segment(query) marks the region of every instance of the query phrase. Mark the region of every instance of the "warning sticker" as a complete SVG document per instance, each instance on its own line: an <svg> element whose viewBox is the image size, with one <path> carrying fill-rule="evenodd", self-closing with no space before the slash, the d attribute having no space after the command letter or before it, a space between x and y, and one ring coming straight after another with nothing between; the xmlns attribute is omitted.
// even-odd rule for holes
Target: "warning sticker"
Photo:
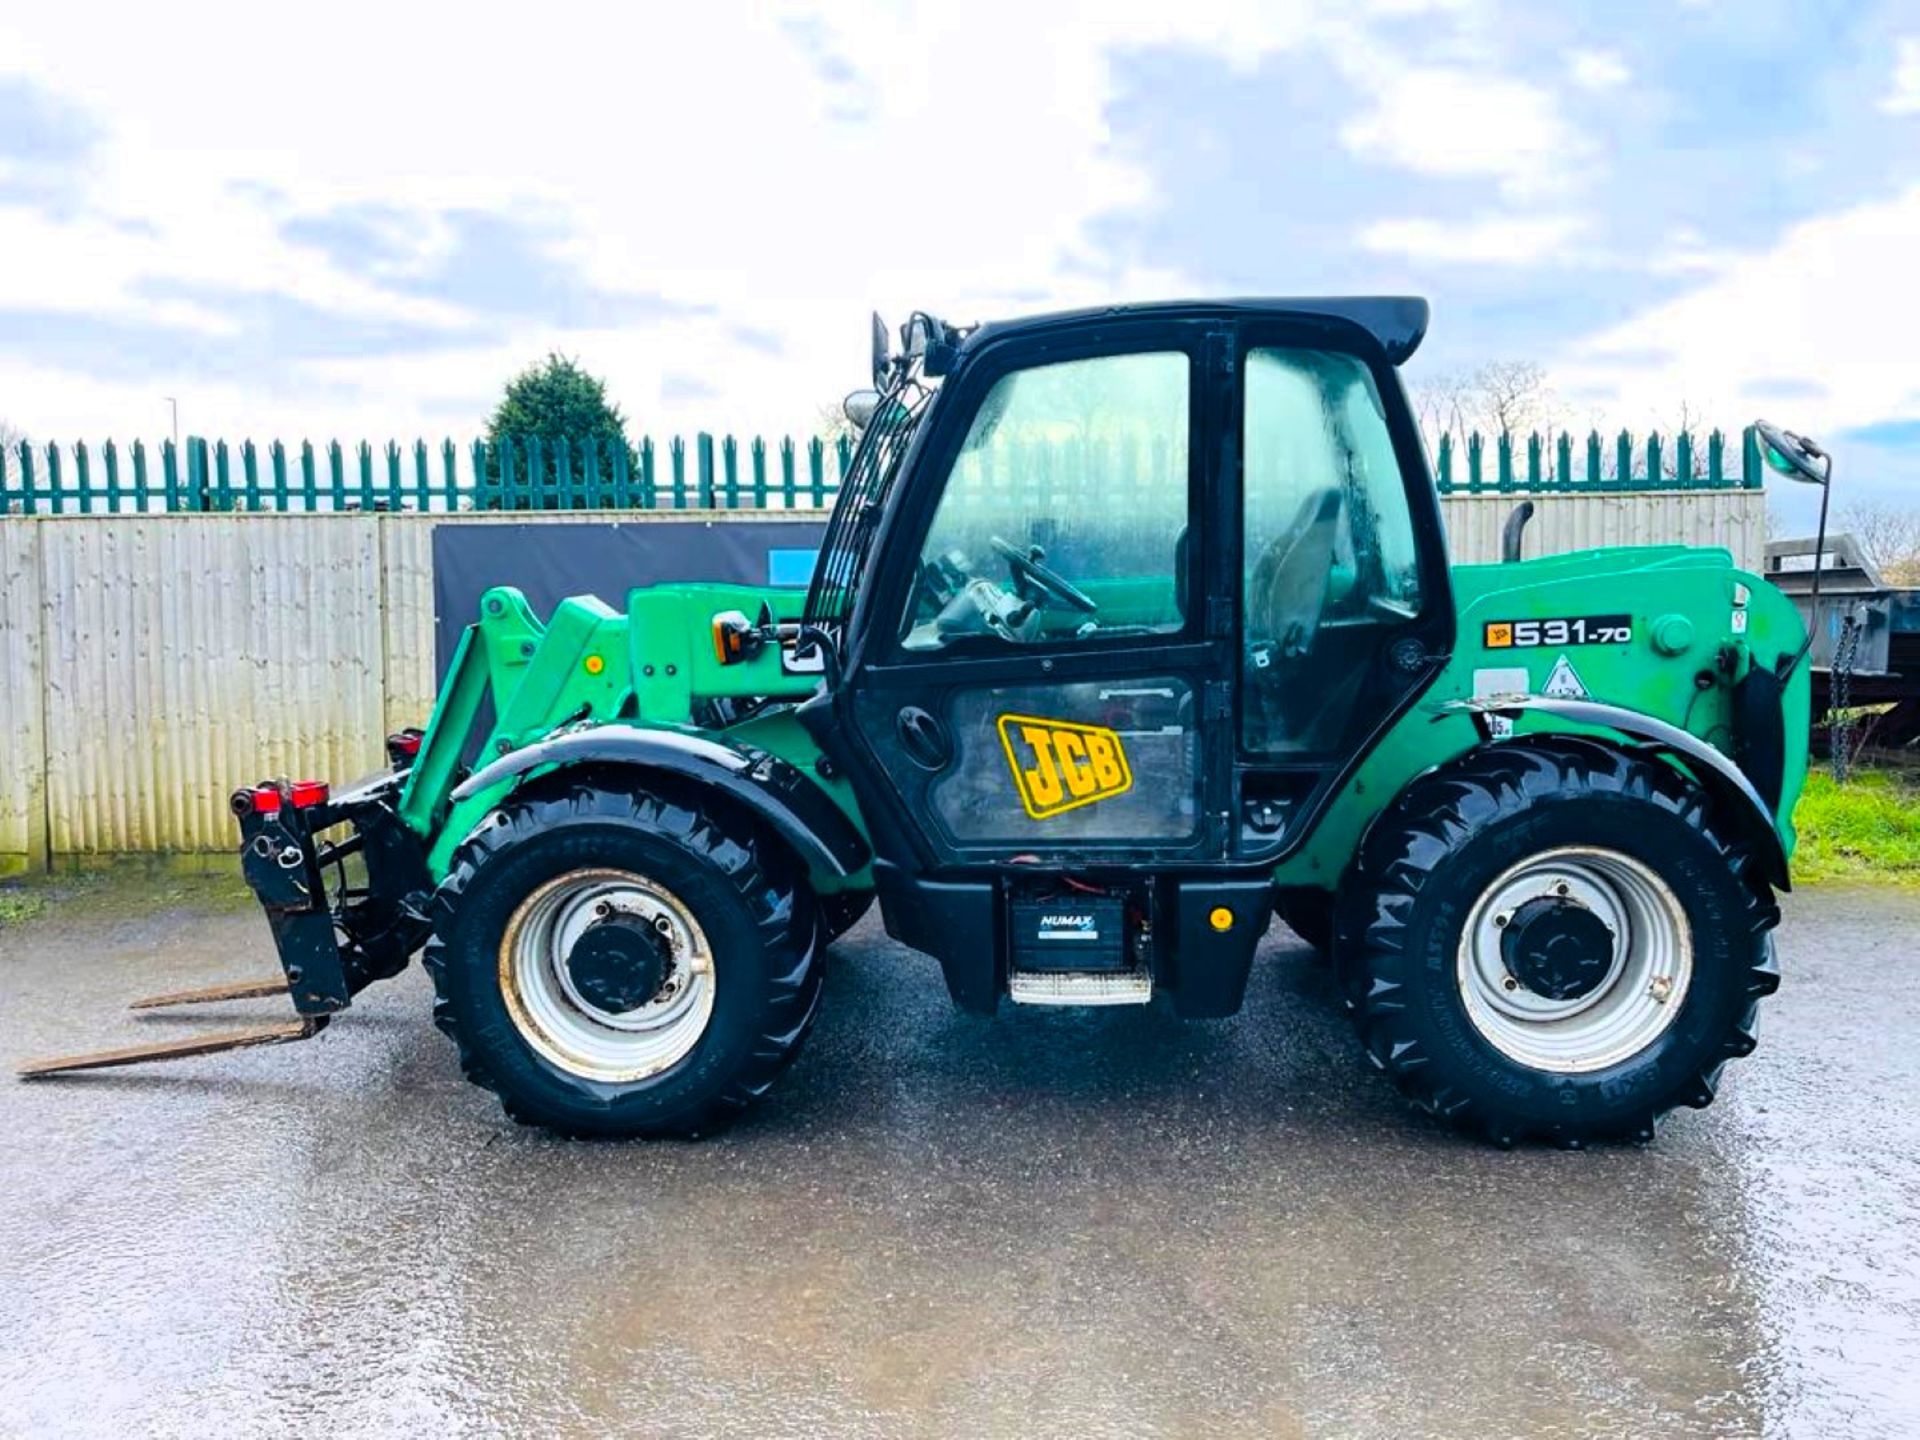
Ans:
<svg viewBox="0 0 1920 1440"><path fill-rule="evenodd" d="M1578 675L1567 654L1563 652L1557 660L1541 693L1550 697L1566 699L1587 699L1590 693Z"/></svg>
<svg viewBox="0 0 1920 1440"><path fill-rule="evenodd" d="M1475 669L1473 675L1475 699L1489 699L1501 697L1524 697L1532 691L1529 672L1523 667L1488 667Z"/></svg>

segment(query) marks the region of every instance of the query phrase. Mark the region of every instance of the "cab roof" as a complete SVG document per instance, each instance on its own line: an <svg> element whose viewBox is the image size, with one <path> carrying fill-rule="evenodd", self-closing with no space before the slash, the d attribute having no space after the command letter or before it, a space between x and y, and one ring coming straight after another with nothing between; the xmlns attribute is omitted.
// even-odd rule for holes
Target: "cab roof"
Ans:
<svg viewBox="0 0 1920 1440"><path fill-rule="evenodd" d="M1207 319L1294 318L1306 320L1334 319L1357 326L1379 344L1390 364L1401 365L1417 350L1429 323L1430 308L1425 298L1410 296L1359 296L1351 297L1270 297L1169 301L1087 308L986 323L969 332L960 347L964 354L998 341L1109 320L1144 319Z"/></svg>

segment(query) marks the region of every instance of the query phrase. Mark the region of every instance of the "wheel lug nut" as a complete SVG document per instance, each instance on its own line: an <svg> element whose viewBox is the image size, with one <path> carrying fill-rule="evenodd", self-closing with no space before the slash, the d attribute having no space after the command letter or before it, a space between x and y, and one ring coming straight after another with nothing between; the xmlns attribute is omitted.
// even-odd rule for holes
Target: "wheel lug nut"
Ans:
<svg viewBox="0 0 1920 1440"><path fill-rule="evenodd" d="M1666 1003L1672 993L1673 985L1672 979L1667 976L1655 976L1649 984L1649 994L1654 1001L1662 1004Z"/></svg>
<svg viewBox="0 0 1920 1440"><path fill-rule="evenodd" d="M1555 885L1555 893L1559 896L1563 897L1570 894L1570 886L1564 882Z"/></svg>
<svg viewBox="0 0 1920 1440"><path fill-rule="evenodd" d="M1506 913L1496 914L1493 920L1494 925L1498 928L1503 928L1507 926L1510 920L1510 916Z"/></svg>

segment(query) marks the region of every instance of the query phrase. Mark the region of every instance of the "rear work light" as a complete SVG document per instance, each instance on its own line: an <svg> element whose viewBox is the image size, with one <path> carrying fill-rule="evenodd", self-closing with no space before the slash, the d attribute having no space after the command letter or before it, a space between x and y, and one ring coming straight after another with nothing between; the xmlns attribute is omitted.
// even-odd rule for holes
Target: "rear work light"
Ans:
<svg viewBox="0 0 1920 1440"><path fill-rule="evenodd" d="M395 770L408 768L417 757L422 746L423 734L419 729L408 728L391 734L386 738L385 746L390 764Z"/></svg>

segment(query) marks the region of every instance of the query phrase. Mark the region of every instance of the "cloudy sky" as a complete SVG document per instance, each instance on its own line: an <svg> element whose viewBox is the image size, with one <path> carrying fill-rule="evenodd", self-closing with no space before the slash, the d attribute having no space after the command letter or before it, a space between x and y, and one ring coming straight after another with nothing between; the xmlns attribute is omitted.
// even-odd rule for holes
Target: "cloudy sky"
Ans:
<svg viewBox="0 0 1920 1440"><path fill-rule="evenodd" d="M1681 405L1731 427L1760 412L1831 437L1851 473L1885 487L1920 474L1920 10L1909 0L1325 0L1049 3L474 5L47 4L0 0L0 417L45 438L161 435L175 396L184 430L209 435L470 436L509 371L555 348L602 372L638 430L808 430L816 408L861 380L868 308L982 318L1099 300L1197 294L1415 290L1434 299L1436 324L1415 376L1502 358L1540 361L1573 422L1671 426Z"/></svg>

